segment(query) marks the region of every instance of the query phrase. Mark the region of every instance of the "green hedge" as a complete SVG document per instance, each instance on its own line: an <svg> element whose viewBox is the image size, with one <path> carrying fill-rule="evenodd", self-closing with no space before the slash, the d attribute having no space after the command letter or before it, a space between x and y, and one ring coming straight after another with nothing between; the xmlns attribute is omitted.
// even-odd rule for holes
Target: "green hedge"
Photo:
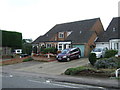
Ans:
<svg viewBox="0 0 120 90"><path fill-rule="evenodd" d="M119 52L116 50L107 50L105 53L105 58L109 58L114 56Z"/></svg>
<svg viewBox="0 0 120 90"><path fill-rule="evenodd" d="M23 62L32 61L34 59L31 57L24 59Z"/></svg>
<svg viewBox="0 0 120 90"><path fill-rule="evenodd" d="M2 47L10 47L14 49L21 48L22 48L22 33L9 31L0 30L0 33L2 33Z"/></svg>

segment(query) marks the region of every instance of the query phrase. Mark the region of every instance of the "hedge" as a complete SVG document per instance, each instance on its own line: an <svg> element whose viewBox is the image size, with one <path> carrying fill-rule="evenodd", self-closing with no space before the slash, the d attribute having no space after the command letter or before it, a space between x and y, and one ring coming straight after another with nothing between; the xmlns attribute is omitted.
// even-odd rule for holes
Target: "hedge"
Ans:
<svg viewBox="0 0 120 90"><path fill-rule="evenodd" d="M25 59L24 58L23 62L32 61L34 59L31 57L29 57Z"/></svg>
<svg viewBox="0 0 120 90"><path fill-rule="evenodd" d="M107 50L105 53L105 58L109 58L114 56L119 52L116 50Z"/></svg>
<svg viewBox="0 0 120 90"><path fill-rule="evenodd" d="M0 30L0 33L2 33L2 47L10 47L14 49L22 48L22 33L17 32L9 31Z"/></svg>

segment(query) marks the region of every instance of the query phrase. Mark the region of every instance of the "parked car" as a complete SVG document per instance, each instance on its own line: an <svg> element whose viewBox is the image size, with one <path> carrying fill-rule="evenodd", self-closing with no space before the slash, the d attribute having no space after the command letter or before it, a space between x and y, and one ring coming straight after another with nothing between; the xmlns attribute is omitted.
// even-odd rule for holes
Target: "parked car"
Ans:
<svg viewBox="0 0 120 90"><path fill-rule="evenodd" d="M16 54L21 54L22 53L22 49L15 49L13 52Z"/></svg>
<svg viewBox="0 0 120 90"><path fill-rule="evenodd" d="M22 54L21 53L20 58L30 56L27 54Z"/></svg>
<svg viewBox="0 0 120 90"><path fill-rule="evenodd" d="M70 61L71 59L80 58L81 56L81 52L79 48L71 48L67 49L64 49L61 53L56 56L56 59L59 61Z"/></svg>
<svg viewBox="0 0 120 90"><path fill-rule="evenodd" d="M96 58L101 58L105 56L106 49L107 50L109 50L105 47L98 47L94 48L91 52L91 53L95 53L96 54Z"/></svg>

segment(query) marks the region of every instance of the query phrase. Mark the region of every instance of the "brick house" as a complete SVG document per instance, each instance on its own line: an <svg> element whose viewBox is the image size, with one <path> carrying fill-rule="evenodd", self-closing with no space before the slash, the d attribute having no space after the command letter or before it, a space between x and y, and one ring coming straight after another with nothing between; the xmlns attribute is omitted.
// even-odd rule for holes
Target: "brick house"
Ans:
<svg viewBox="0 0 120 90"><path fill-rule="evenodd" d="M33 47L37 46L37 50L39 51L39 49L41 46L45 46L46 48L51 47L55 47L60 51L64 49L72 47L76 47L80 48L81 52L82 52L81 55L82 57L87 56L88 56L88 55L91 50L95 45L95 43L94 42L99 34L104 31L103 26L101 22L100 18L97 18L93 19L86 20L71 22L67 23L59 24L56 25L45 34L43 36L39 36L34 42L33 40Z"/></svg>

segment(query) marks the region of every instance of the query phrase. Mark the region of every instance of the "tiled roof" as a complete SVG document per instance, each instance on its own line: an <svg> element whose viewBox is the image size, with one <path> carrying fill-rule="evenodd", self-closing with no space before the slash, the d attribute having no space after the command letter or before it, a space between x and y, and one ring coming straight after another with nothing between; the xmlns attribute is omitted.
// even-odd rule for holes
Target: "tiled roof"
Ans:
<svg viewBox="0 0 120 90"><path fill-rule="evenodd" d="M113 18L105 32L101 33L98 38L96 42L109 42L109 40L114 39L120 39L120 17L116 17L114 18Z"/></svg>
<svg viewBox="0 0 120 90"><path fill-rule="evenodd" d="M83 43L88 42L89 39L93 32L94 31L90 30L93 26L97 20L100 20L100 18L97 18L93 19L86 20L71 22L67 23L59 24L56 25L44 35L37 38L33 43L37 43L47 41L51 40L49 39L53 37L53 35L57 34L58 32L71 31L73 32L65 39L67 40L71 40L75 43Z"/></svg>

